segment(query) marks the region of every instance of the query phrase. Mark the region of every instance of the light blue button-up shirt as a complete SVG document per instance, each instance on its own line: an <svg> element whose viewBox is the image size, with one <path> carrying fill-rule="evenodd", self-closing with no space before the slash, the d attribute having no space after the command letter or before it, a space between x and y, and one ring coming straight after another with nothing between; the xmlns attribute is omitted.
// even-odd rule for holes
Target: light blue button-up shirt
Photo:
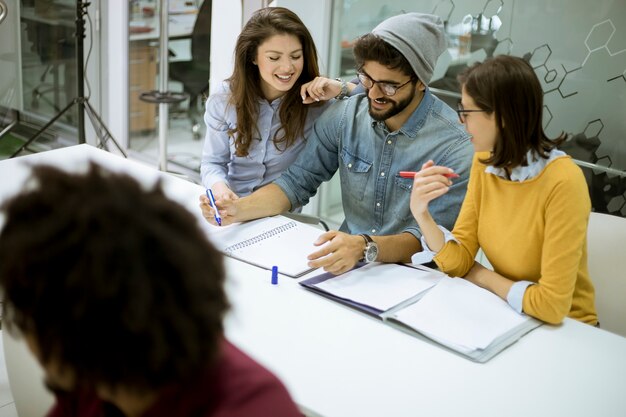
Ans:
<svg viewBox="0 0 626 417"><path fill-rule="evenodd" d="M419 171L424 163L431 159L437 164L451 168L460 175L446 194L430 203L430 210L437 223L452 227L457 217L466 189L472 159L473 149L464 128L458 121L456 113L427 89L419 106L398 131L389 132L384 122L375 122L368 113L368 102L365 94L360 94L335 102L315 123L305 148L293 164L275 183L283 189L293 208L306 204L322 182L327 181L339 169L345 219L339 230L352 234L392 235L407 231L419 238L421 234L411 213L409 204L413 180L399 177L399 171Z"/></svg>
<svg viewBox="0 0 626 417"><path fill-rule="evenodd" d="M234 142L228 135L227 131L237 126L237 115L234 107L228 103L230 91L227 83L223 83L220 89L208 97L204 118L207 128L201 162L201 176L204 187L211 188L215 182L224 181L238 196L246 196L262 186L272 182L278 178L282 172L292 164L305 145L305 138L310 134L313 123L330 104L326 103L309 107L302 137L297 138L292 146L282 151L277 149L273 141L274 135L281 127L279 109L282 97L270 102L262 98L258 102L258 113L257 124L259 137L254 139L249 149L249 154L244 157L236 157Z"/></svg>

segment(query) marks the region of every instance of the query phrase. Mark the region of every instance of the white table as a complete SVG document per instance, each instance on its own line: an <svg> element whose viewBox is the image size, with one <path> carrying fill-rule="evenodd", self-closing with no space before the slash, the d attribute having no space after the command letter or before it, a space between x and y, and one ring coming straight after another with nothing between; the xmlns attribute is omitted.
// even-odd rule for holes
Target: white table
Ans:
<svg viewBox="0 0 626 417"><path fill-rule="evenodd" d="M561 326L543 325L485 364L474 363L428 342L397 331L374 319L304 290L294 279L281 276L277 287L270 284L270 272L227 258L226 263L229 276L228 293L233 306L225 324L228 338L280 377L298 403L305 409L328 417L371 416L509 416L626 416L626 338L567 319ZM19 189L14 182L23 174L6 176L23 160L44 161L69 168L89 157L113 169L126 171L149 181L159 176L164 177L166 192L200 216L197 200L201 187L85 145L78 146L25 157L0 163L0 200L11 189ZM9 378L17 372L8 358ZM19 411L18 397L14 394Z"/></svg>

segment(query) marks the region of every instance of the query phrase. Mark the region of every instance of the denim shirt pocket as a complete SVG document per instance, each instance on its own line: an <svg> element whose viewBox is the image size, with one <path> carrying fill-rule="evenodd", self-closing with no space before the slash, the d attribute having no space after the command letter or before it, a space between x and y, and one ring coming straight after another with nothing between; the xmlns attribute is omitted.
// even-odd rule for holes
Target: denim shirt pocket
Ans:
<svg viewBox="0 0 626 417"><path fill-rule="evenodd" d="M370 175L370 170L372 166L372 163L352 154L348 149L342 147L341 154L341 160L342 164L341 169L341 185L343 190L347 190L351 196L359 201L363 199L364 194Z"/></svg>
<svg viewBox="0 0 626 417"><path fill-rule="evenodd" d="M393 209L394 214L398 219L406 217L410 212L410 197L413 185L413 178L403 178L398 175L394 180L394 201L395 203Z"/></svg>

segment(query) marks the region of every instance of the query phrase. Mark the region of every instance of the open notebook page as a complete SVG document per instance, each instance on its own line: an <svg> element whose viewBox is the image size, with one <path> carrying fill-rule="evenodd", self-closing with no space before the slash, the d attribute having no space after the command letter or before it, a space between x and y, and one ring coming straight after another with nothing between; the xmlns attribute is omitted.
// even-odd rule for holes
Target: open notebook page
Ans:
<svg viewBox="0 0 626 417"><path fill-rule="evenodd" d="M373 263L351 271L315 285L318 288L336 296L385 311L416 295L425 291L437 284L442 275L394 264L385 264Z"/></svg>
<svg viewBox="0 0 626 417"><path fill-rule="evenodd" d="M215 244L218 249L227 255L266 269L270 269L274 266L278 266L279 273L295 277L310 271L307 256L321 248L313 244L324 231L310 225L298 222L282 216L274 216L248 222L236 224L222 228L214 228L209 235L210 240Z"/></svg>
<svg viewBox="0 0 626 417"><path fill-rule="evenodd" d="M463 346L468 350L485 349L497 338L530 319L528 316L521 315L516 312L503 300L494 294L471 283L465 279L445 277L419 301L397 312L393 317L404 324L445 345L450 345L459 348Z"/></svg>

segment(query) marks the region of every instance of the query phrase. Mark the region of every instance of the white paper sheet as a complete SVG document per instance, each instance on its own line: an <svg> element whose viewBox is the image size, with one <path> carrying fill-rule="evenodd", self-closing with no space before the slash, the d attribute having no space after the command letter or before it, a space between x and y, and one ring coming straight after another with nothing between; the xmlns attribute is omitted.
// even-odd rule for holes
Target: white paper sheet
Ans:
<svg viewBox="0 0 626 417"><path fill-rule="evenodd" d="M466 347L468 350L485 349L498 337L508 332L528 320L528 317L517 313L503 300L496 295L463 279L445 277L418 302L396 313L395 318L427 336L445 345Z"/></svg>
<svg viewBox="0 0 626 417"><path fill-rule="evenodd" d="M434 286L438 282L442 275L394 264L386 264L374 263L346 273L335 278L327 280L315 286L331 294L385 311L406 300Z"/></svg>

